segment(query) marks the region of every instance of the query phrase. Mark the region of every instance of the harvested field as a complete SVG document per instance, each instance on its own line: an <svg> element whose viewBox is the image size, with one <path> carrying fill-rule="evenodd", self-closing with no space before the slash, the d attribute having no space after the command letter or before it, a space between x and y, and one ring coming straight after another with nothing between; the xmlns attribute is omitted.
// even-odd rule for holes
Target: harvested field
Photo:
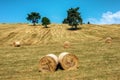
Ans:
<svg viewBox="0 0 120 80"><path fill-rule="evenodd" d="M44 28L43 29L41 25L35 26L31 26L27 24L0 24L0 80L120 80L120 29L120 25L84 25L80 25L81 29L74 31L72 31L68 30L69 26L68 25L54 24L48 25L51 27L49 28ZM72 70L68 71L59 69L56 71L52 73L45 73L39 72L38 66L40 58L50 53L53 53L58 56L62 52L69 52L74 54L78 57L79 61L79 65L77 70ZM21 43L22 47L14 47L10 45L16 40L22 42ZM70 42L72 46L70 46L72 47L67 49L63 48L63 44L66 40ZM105 41L106 37L110 37L113 39L112 40L111 44L106 44Z"/></svg>

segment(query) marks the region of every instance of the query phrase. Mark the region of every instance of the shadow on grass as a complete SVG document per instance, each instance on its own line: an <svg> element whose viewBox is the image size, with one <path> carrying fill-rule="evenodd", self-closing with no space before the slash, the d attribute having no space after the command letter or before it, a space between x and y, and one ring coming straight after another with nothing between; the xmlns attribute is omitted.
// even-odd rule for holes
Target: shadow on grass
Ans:
<svg viewBox="0 0 120 80"><path fill-rule="evenodd" d="M37 27L41 27L42 26L42 28L46 28L46 29L51 27L47 26L47 27L41 25L42 24L38 25L40 24L35 25L31 24L28 26Z"/></svg>
<svg viewBox="0 0 120 80"><path fill-rule="evenodd" d="M59 70L64 70L60 64L60 62L57 66L56 71Z"/></svg>
<svg viewBox="0 0 120 80"><path fill-rule="evenodd" d="M83 28L79 27L81 28L67 28L67 30L73 31L77 30L81 30Z"/></svg>
<svg viewBox="0 0 120 80"><path fill-rule="evenodd" d="M29 26L34 26L32 27L37 26L41 26L41 24L34 24L36 25L30 24L26 24Z"/></svg>
<svg viewBox="0 0 120 80"><path fill-rule="evenodd" d="M51 28L49 27L42 27L45 28Z"/></svg>

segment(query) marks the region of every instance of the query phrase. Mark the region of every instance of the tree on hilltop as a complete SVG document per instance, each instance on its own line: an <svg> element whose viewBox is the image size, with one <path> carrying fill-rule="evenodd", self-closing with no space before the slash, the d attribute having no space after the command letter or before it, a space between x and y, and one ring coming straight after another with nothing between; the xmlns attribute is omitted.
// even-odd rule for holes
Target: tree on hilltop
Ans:
<svg viewBox="0 0 120 80"><path fill-rule="evenodd" d="M35 24L38 23L38 22L41 17L39 13L35 12L30 12L32 13L28 14L26 19L34 24L33 25L33 26L37 25Z"/></svg>
<svg viewBox="0 0 120 80"><path fill-rule="evenodd" d="M42 21L42 25L46 27L45 28L49 27L46 25L49 25L51 23L49 19L47 17L43 17L41 23Z"/></svg>
<svg viewBox="0 0 120 80"><path fill-rule="evenodd" d="M82 24L82 19L80 13L78 12L79 8L79 7L75 8L70 8L67 12L67 19L66 17L63 21L63 23L66 23L70 25L71 27L72 25L72 29L77 29L77 25L78 27L79 23Z"/></svg>
<svg viewBox="0 0 120 80"><path fill-rule="evenodd" d="M91 24L88 20L87 24Z"/></svg>
<svg viewBox="0 0 120 80"><path fill-rule="evenodd" d="M67 18L65 18L62 23L64 24L68 24L69 22Z"/></svg>

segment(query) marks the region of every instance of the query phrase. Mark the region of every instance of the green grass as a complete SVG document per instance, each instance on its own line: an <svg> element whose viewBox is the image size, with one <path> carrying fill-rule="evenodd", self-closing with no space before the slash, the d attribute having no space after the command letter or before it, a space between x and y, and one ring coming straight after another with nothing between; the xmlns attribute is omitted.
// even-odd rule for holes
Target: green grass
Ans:
<svg viewBox="0 0 120 80"><path fill-rule="evenodd" d="M52 39L50 42L42 44L43 43L28 45L23 45L20 47L14 47L9 45L10 41L17 39L17 35L21 35L19 33L15 35L9 37L5 37L12 31L8 31L8 30L12 30L11 28L6 26L11 26L18 30L15 25L11 24L3 27L0 26L1 30L0 31L1 35L0 40L2 45L0 47L0 80L120 80L120 31L120 27L117 27L114 25L110 25L110 27L105 26L99 27L98 28L95 26L93 27L89 25L83 25L81 30L75 31L77 32L71 31L64 32L67 30L63 30L61 34L58 32L58 36L53 37L51 36L55 34L51 32L50 34L51 38L47 39L46 41L50 39ZM54 53L58 56L61 52L63 52L66 51L75 54L79 59L79 69L75 70L67 71L58 69L56 72L50 73L42 73L38 71L38 67L40 58L45 55L50 53ZM71 48L65 49L63 47L62 41L63 42L70 37ZM109 36L110 34L113 39L112 43L104 43L104 38L108 36ZM67 36L68 35L73 35L65 39L63 35ZM35 37L37 35L35 34L31 34L35 36L32 36L37 39L39 37ZM25 38L30 38L29 36L23 37L24 35L19 36ZM57 28L48 28L59 31ZM46 39L40 39L44 42L45 40ZM6 33L3 33L5 29L6 31L7 29ZM20 30L23 30L21 27ZM92 30L96 30L97 31L92 31ZM111 27L111 26L115 26L115 27ZM14 30L11 32L15 32ZM3 42L5 42L4 46ZM45 34L44 32L41 33ZM44 31L46 31L45 28ZM57 37L56 41L55 39ZM4 40L5 38L6 42ZM31 27L33 26L28 26ZM56 36L57 32L56 32Z"/></svg>

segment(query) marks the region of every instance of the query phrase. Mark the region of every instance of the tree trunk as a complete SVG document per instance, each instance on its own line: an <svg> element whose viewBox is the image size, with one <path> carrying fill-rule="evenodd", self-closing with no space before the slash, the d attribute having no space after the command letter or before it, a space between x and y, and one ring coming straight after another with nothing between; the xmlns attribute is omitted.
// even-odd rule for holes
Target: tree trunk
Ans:
<svg viewBox="0 0 120 80"><path fill-rule="evenodd" d="M77 29L77 25L75 25L75 29Z"/></svg>
<svg viewBox="0 0 120 80"><path fill-rule="evenodd" d="M46 28L48 28L46 24L45 27Z"/></svg>
<svg viewBox="0 0 120 80"><path fill-rule="evenodd" d="M72 24L72 30L74 26Z"/></svg>
<svg viewBox="0 0 120 80"><path fill-rule="evenodd" d="M35 26L36 25L34 21L33 26Z"/></svg>

